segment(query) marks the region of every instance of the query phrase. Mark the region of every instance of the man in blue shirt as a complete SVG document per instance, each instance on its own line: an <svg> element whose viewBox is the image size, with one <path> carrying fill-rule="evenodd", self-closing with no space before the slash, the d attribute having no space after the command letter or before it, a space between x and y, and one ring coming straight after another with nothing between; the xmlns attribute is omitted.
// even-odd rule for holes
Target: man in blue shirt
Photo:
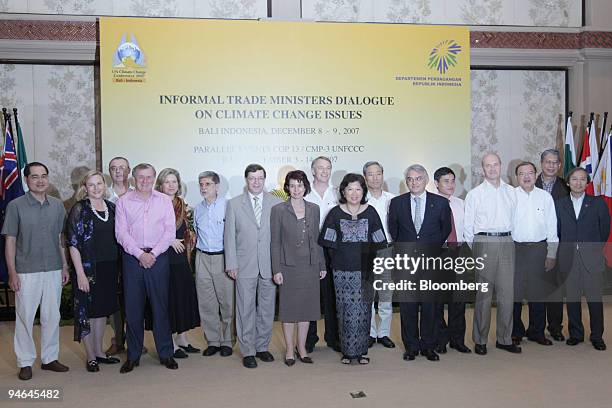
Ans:
<svg viewBox="0 0 612 408"><path fill-rule="evenodd" d="M233 341L232 334L232 326L234 303L234 281L225 273L224 252L224 231L226 200L218 196L220 180L218 174L212 171L206 171L199 174L200 192L203 198L202 202L197 205L194 211L194 225L197 236L196 250L196 284L200 316L208 346L203 352L203 356L211 356L219 352L223 356L230 356L232 352Z"/></svg>

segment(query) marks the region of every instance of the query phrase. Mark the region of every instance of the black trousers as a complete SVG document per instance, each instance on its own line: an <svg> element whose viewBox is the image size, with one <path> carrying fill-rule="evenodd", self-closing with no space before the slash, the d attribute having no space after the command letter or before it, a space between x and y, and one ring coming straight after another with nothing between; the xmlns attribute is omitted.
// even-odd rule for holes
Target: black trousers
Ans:
<svg viewBox="0 0 612 408"><path fill-rule="evenodd" d="M324 251L325 257L327 274L325 278L320 281L320 287L321 299L325 325L324 339L327 345L334 347L339 345L339 335L337 319L335 290L331 265L331 260L327 250ZM313 348L319 339L317 332L317 321L311 321L309 327L306 343L306 348Z"/></svg>
<svg viewBox="0 0 612 408"><path fill-rule="evenodd" d="M582 321L582 309L581 300L582 294L586 298L590 317L590 329L591 333L589 339L592 341L601 341L604 329L604 322L602 298L603 271L590 271L585 268L580 259L580 255L575 252L572 267L567 280L567 308L569 333L570 337L580 340L584 340L585 335L584 328Z"/></svg>
<svg viewBox="0 0 612 408"><path fill-rule="evenodd" d="M546 301L549 295L554 289L546 275L553 271L545 272L545 262L547 254L547 242L526 243L515 242L515 259L520 260L515 263L514 286L515 299L513 310L513 322L512 337L518 337L541 338L545 337L544 331L546 323ZM526 330L521 315L524 298L528 299L529 313L529 324Z"/></svg>
<svg viewBox="0 0 612 408"><path fill-rule="evenodd" d="M432 302L399 302L400 309L402 340L406 351L435 350L437 337L436 330L436 312L437 304Z"/></svg>
<svg viewBox="0 0 612 408"><path fill-rule="evenodd" d="M452 344L459 344L464 345L465 341L466 324L465 315L465 302L448 302L448 324L444 318L444 303L438 303L436 306L436 343L438 347L446 346L449 342Z"/></svg>
<svg viewBox="0 0 612 408"><path fill-rule="evenodd" d="M169 289L169 258L167 252L158 256L154 266L148 269L141 267L137 258L128 254L123 254L123 275L127 331L128 358L132 361L137 361L141 357L144 335L144 317L146 300L149 299L153 315L153 332L156 348L160 359L168 358L173 355L173 347L168 309Z"/></svg>

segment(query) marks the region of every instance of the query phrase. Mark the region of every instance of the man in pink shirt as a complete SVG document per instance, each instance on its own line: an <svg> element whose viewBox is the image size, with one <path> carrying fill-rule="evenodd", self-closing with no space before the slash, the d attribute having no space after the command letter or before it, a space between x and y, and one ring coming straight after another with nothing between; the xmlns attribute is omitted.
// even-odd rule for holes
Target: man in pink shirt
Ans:
<svg viewBox="0 0 612 408"><path fill-rule="evenodd" d="M116 205L115 232L118 243L124 248L123 265L123 276L127 329L128 358L119 371L125 373L132 371L134 367L138 367L143 345L145 300L149 299L153 314L153 331L156 347L161 363L170 369L177 369L178 365L173 358L173 348L168 310L169 260L166 252L175 237L175 220L173 206L168 196L153 190L157 171L149 164L139 164L132 170L132 175L135 180L136 189L121 196Z"/></svg>

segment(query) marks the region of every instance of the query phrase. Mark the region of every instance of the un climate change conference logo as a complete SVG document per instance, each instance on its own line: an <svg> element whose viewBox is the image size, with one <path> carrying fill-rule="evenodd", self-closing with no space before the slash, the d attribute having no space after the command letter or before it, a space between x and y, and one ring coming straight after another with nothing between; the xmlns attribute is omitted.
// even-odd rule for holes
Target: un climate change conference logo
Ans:
<svg viewBox="0 0 612 408"><path fill-rule="evenodd" d="M123 35L120 43L113 56L113 68L145 68L145 56L133 34L131 36L131 41L127 41L125 35Z"/></svg>
<svg viewBox="0 0 612 408"><path fill-rule="evenodd" d="M115 83L142 83L146 82L146 72L145 55L138 43L134 34L131 34L131 40L127 42L126 35L123 35L119 44L113 54L112 69L112 81Z"/></svg>
<svg viewBox="0 0 612 408"><path fill-rule="evenodd" d="M457 66L457 55L462 51L462 47L454 40L446 40L439 43L430 53L428 59L428 68L437 70L440 74L444 74L452 67Z"/></svg>

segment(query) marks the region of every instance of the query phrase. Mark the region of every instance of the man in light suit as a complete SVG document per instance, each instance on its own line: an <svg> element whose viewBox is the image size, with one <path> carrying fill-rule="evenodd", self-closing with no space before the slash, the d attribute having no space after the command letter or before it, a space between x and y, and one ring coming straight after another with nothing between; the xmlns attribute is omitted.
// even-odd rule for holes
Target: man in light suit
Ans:
<svg viewBox="0 0 612 408"><path fill-rule="evenodd" d="M396 252L402 252L401 248L405 248L410 256L418 257L422 254L429 257L441 256L442 246L446 241L452 229L452 220L451 210L448 199L426 191L425 188L429 180L427 170L419 164L413 164L405 171L405 179L410 192L391 199L388 216L388 228L390 236L395 244ZM403 356L404 360L409 361L414 360L419 352L430 361L438 361L440 356L435 352L436 344L436 303L431 294L422 293L415 299L400 302L400 308L402 339L406 350ZM434 271L423 269L415 272L415 281L422 279L431 279ZM406 246L407 242L416 244Z"/></svg>
<svg viewBox="0 0 612 408"><path fill-rule="evenodd" d="M566 279L566 288L569 337L565 344L574 346L584 341L584 330L581 312L581 298L583 294L586 298L590 317L590 340L594 348L601 351L606 350L606 345L603 339L604 323L602 296L603 273L605 267L603 253L603 248L610 231L610 215L604 200L600 197L589 196L585 192L586 186L590 182L588 173L583 168L575 168L568 173L567 180L571 191L569 196L561 198L555 202L558 233L560 242L558 258L561 273Z"/></svg>
<svg viewBox="0 0 612 408"><path fill-rule="evenodd" d="M247 368L257 368L256 357L265 362L270 362L274 359L268 348L271 338L275 307L276 287L272 280L270 246L270 220L271 208L282 201L264 190L266 175L265 169L260 164L250 164L245 168L246 192L230 200L227 205L224 238L226 271L231 278L236 280L236 328L240 349L243 356L243 365Z"/></svg>

